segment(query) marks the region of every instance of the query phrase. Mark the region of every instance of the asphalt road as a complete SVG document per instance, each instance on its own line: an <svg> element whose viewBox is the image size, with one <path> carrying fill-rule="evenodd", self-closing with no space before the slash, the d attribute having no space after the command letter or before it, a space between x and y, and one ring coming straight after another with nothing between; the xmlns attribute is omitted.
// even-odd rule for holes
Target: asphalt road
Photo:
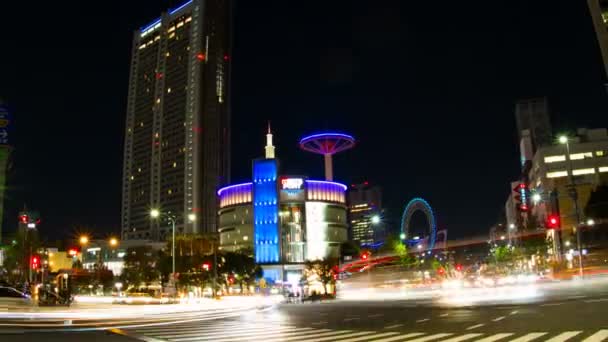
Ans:
<svg viewBox="0 0 608 342"><path fill-rule="evenodd" d="M159 321L157 325L149 321L143 325L123 326L119 329L91 331L55 332L11 331L10 327L0 328L0 341L119 341L142 340L150 342L163 341L212 341L217 342L240 341L340 341L344 342L371 341L383 342L402 341L420 342L429 341L487 341L552 341L583 341L587 342L608 341L608 287L606 291L568 291L540 301L516 304L505 304L454 306L444 306L424 300L348 301L337 300L319 303L283 304L264 310L247 312L239 316L221 317L211 317L207 319L183 319L174 323Z"/></svg>

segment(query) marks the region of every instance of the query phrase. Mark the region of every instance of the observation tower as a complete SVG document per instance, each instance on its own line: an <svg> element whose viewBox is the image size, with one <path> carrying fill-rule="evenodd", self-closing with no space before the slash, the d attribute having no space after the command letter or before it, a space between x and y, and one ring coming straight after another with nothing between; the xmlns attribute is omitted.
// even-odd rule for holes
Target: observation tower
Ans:
<svg viewBox="0 0 608 342"><path fill-rule="evenodd" d="M301 139L299 144L301 149L310 152L324 155L325 171L325 177L327 181L333 181L333 171L332 156L337 153L354 147L355 143L355 138L347 134L335 133L321 133L308 136Z"/></svg>

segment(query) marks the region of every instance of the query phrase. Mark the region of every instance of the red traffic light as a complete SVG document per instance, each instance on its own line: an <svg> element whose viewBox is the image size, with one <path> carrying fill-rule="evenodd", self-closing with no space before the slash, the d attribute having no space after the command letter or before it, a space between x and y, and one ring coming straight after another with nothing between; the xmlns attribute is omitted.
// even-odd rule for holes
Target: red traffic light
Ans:
<svg viewBox="0 0 608 342"><path fill-rule="evenodd" d="M209 271L211 268L211 267L210 263L206 262L204 263L203 263L202 267L205 271Z"/></svg>
<svg viewBox="0 0 608 342"><path fill-rule="evenodd" d="M78 253L78 251L74 248L72 248L68 250L68 255L72 256L72 257L77 255Z"/></svg>
<svg viewBox="0 0 608 342"><path fill-rule="evenodd" d="M31 268L33 269L37 269L39 266L39 260L38 256L32 256L31 259Z"/></svg>
<svg viewBox="0 0 608 342"><path fill-rule="evenodd" d="M463 270L462 269L462 265L458 264L456 266L456 270L459 271Z"/></svg>
<svg viewBox="0 0 608 342"><path fill-rule="evenodd" d="M446 272L445 271L443 267L441 267L438 269L438 273L442 275Z"/></svg>
<svg viewBox="0 0 608 342"><path fill-rule="evenodd" d="M27 224L29 220L28 215L21 215L19 218L20 222L26 224Z"/></svg>
<svg viewBox="0 0 608 342"><path fill-rule="evenodd" d="M560 219L558 215L549 215L547 219L547 227L552 229L561 227L560 226Z"/></svg>
<svg viewBox="0 0 608 342"><path fill-rule="evenodd" d="M360 257L361 257L362 260L368 260L371 254L369 251L366 251L362 252Z"/></svg>

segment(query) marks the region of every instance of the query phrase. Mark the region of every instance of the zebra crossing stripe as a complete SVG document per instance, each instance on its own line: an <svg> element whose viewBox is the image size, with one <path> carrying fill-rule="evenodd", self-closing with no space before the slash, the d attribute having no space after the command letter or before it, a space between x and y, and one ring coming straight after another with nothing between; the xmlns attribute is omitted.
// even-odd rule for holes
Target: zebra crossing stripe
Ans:
<svg viewBox="0 0 608 342"><path fill-rule="evenodd" d="M369 341L369 336L364 336L362 337L357 337L344 340L339 340L342 342L352 342L365 341ZM386 332L388 333L384 333L376 334L372 337L377 338L388 336L391 336L399 334L398 332Z"/></svg>
<svg viewBox="0 0 608 342"><path fill-rule="evenodd" d="M350 337L352 337L364 335L375 334L375 332L373 331L362 331L364 332L349 333L351 334L343 335L339 336L339 338ZM315 342L332 341L336 338L335 337L329 336L330 337L317 338L309 340L309 342Z"/></svg>
<svg viewBox="0 0 608 342"><path fill-rule="evenodd" d="M513 333L498 333L476 341L477 342L492 342L500 340L508 337L514 335Z"/></svg>
<svg viewBox="0 0 608 342"><path fill-rule="evenodd" d="M428 336L418 338L411 340L407 341L410 342L423 342L435 340L453 335L455 335L452 333L438 333L440 334L435 334Z"/></svg>
<svg viewBox="0 0 608 342"><path fill-rule="evenodd" d="M513 340L510 342L525 342L534 340L543 336L547 334L546 332L537 332L533 333L529 333L523 336Z"/></svg>
<svg viewBox="0 0 608 342"><path fill-rule="evenodd" d="M608 330L604 329L603 329L601 330L600 330L594 334L582 341L585 342L597 342L604 341L607 337L608 339Z"/></svg>
<svg viewBox="0 0 608 342"><path fill-rule="evenodd" d="M239 337L240 336L253 334L260 333L266 333L270 332L277 333L288 330L293 329L292 327L264 328L262 326L261 328L249 329L238 329L233 330L209 332L204 329L200 329L194 333L184 333L184 334L175 332L171 333L160 334L156 334L152 335L162 338L171 339L174 341L184 341L188 340L193 337L207 338L221 338L229 336Z"/></svg>
<svg viewBox="0 0 608 342"><path fill-rule="evenodd" d="M550 339L545 341L546 342L563 342L568 340L575 336L576 336L583 332L581 331L569 331L560 334Z"/></svg>
<svg viewBox="0 0 608 342"><path fill-rule="evenodd" d="M235 336L230 337L221 335L222 339L212 338L211 340L215 342L221 342L244 341L249 341L253 339L253 338L257 339L268 338L278 336L284 337L289 336L294 336L310 334L316 331L329 331L327 330L317 330L310 328L303 328L299 329L292 329L288 331L270 332L266 330L266 331L248 334L243 334Z"/></svg>
<svg viewBox="0 0 608 342"><path fill-rule="evenodd" d="M484 335L480 333L469 333L471 334L467 334L441 341L444 342L459 342L469 340L479 336Z"/></svg>
<svg viewBox="0 0 608 342"><path fill-rule="evenodd" d="M329 336L333 336L334 338L340 335L352 332L352 330L348 330L332 331L330 329L330 331L323 333L318 334L314 333L307 333L306 335L300 336L295 336L284 338L281 337L273 339L268 339L264 342L275 342L292 341L304 338L304 339L320 337Z"/></svg>
<svg viewBox="0 0 608 342"><path fill-rule="evenodd" d="M402 335L388 338L379 339L376 339L369 342L389 342L402 340L406 338L416 337L422 335L424 335L424 333L410 333Z"/></svg>

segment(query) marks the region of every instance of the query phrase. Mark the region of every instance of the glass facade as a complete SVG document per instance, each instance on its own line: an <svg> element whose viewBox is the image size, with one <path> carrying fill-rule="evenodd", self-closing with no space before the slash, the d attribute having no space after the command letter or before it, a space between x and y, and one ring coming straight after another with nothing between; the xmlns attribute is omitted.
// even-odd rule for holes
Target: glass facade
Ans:
<svg viewBox="0 0 608 342"><path fill-rule="evenodd" d="M282 204L279 213L282 237L282 257L285 263L303 263L306 259L306 238L306 234L304 218L304 203L294 203L292 204Z"/></svg>

